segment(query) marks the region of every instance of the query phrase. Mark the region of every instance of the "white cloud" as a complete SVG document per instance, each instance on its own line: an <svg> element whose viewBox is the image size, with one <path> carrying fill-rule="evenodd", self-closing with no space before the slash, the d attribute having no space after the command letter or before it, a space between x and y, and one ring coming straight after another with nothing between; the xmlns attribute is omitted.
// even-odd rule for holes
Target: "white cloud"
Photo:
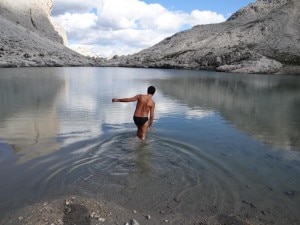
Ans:
<svg viewBox="0 0 300 225"><path fill-rule="evenodd" d="M54 16L54 20L62 25L66 29L70 45L80 45L81 46L88 45L89 49L98 55L110 57L116 54L121 55L131 54L138 51L151 46L171 35L184 29L200 24L217 23L225 20L225 16L209 11L203 11L195 10L190 13L175 11L171 11L158 4L148 4L139 0L88 0L84 1L74 0L56 0L57 8L56 12L60 10L62 14ZM95 46L92 50L90 46Z"/></svg>
<svg viewBox="0 0 300 225"><path fill-rule="evenodd" d="M54 6L52 11L52 15L54 16L63 14L68 12L75 13L83 13L91 11L93 8L97 8L98 4L98 1L96 0L55 0L54 2Z"/></svg>
<svg viewBox="0 0 300 225"><path fill-rule="evenodd" d="M81 31L92 28L94 26L96 26L97 18L98 18L95 14L91 13L80 13L82 14L76 13L65 13L65 14L54 17L55 21L58 22L65 28L66 32L79 31Z"/></svg>
<svg viewBox="0 0 300 225"><path fill-rule="evenodd" d="M189 23L194 26L199 24L216 23L222 22L225 21L225 17L222 15L215 12L209 11L205 11L193 10L190 15L190 19Z"/></svg>
<svg viewBox="0 0 300 225"><path fill-rule="evenodd" d="M186 113L186 118L191 119L199 119L212 116L214 115L214 112L211 110L207 110L198 108L194 109L190 108L192 109L187 110Z"/></svg>

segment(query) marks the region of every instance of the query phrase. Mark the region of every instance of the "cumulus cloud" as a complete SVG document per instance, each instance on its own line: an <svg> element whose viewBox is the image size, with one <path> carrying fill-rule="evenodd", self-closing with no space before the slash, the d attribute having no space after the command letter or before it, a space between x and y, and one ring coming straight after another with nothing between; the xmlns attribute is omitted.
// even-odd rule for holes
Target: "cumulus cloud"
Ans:
<svg viewBox="0 0 300 225"><path fill-rule="evenodd" d="M55 0L54 2L54 6L52 11L52 15L54 16L63 14L68 12L75 13L83 13L92 11L95 7L96 9L98 5L98 1L96 0L83 0L85 1L79 0Z"/></svg>
<svg viewBox="0 0 300 225"><path fill-rule="evenodd" d="M55 9L54 20L62 25L66 29L69 41L71 47L75 45L84 47L85 45L92 51L101 56L110 57L116 54L121 55L131 54L138 51L151 46L171 35L184 29L189 28L195 25L222 22L226 19L224 16L211 11L203 11L195 10L189 13L178 11L171 11L158 4L148 4L139 0L87 0L83 1L79 0L57 0Z"/></svg>
<svg viewBox="0 0 300 225"><path fill-rule="evenodd" d="M82 14L76 13L64 13L66 14L56 16L55 19L55 21L59 21L61 25L65 28L66 32L79 31L83 31L87 29L92 29L95 25L96 27L97 19L98 18L95 14L91 13L80 13Z"/></svg>
<svg viewBox="0 0 300 225"><path fill-rule="evenodd" d="M205 11L193 10L190 15L189 21L189 25L190 24L193 26L201 24L216 23L222 22L225 21L225 17L222 15L215 12L209 11Z"/></svg>

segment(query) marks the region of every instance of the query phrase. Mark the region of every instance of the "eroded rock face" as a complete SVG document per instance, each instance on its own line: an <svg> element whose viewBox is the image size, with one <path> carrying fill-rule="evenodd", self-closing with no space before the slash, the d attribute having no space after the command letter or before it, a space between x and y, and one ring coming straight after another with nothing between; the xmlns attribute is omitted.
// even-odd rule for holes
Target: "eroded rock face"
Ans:
<svg viewBox="0 0 300 225"><path fill-rule="evenodd" d="M51 66L92 66L98 64L95 59L88 58L73 51L62 44L67 42L64 31L52 24L50 16L53 4L53 0L24 0L20 1L12 0L0 0L0 67L18 67Z"/></svg>
<svg viewBox="0 0 300 225"><path fill-rule="evenodd" d="M232 15L231 16L228 20L228 21L236 19L240 19L242 20L247 19L245 20L254 19L258 19L261 15L265 15L275 10L277 10L285 4L286 4L291 0L258 0L254 3L250 4L247 6L238 11Z"/></svg>
<svg viewBox="0 0 300 225"><path fill-rule="evenodd" d="M258 0L235 13L225 22L218 24L202 25L193 27L192 29L178 33L165 39L159 43L134 55L123 57L119 57L110 61L110 65L115 65L140 67L181 68L196 69L215 70L231 72L250 73L276 73L289 66L294 67L293 73L300 73L300 4L300 0Z"/></svg>
<svg viewBox="0 0 300 225"><path fill-rule="evenodd" d="M24 0L20 1L12 0L0 0L0 15L9 20L12 21L29 30L37 33L48 38L49 39L56 42L63 43L63 39L54 28L54 27L50 20L51 11L53 6L54 0Z"/></svg>

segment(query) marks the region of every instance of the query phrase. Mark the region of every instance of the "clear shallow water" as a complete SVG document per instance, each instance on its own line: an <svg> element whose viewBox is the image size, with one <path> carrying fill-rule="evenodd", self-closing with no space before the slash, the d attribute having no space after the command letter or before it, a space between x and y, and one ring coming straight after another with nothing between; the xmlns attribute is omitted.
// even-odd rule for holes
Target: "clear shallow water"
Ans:
<svg viewBox="0 0 300 225"><path fill-rule="evenodd" d="M21 69L0 69L0 212L6 213L42 199L65 194L79 194L102 198L129 208L142 208L152 211L171 211L176 215L195 215L201 213L214 216L233 215L246 220L260 221L265 224L299 224L300 192L300 78L291 76L271 76L241 75L195 71L116 68L25 68ZM136 128L131 120L136 103L111 103L112 97L130 97L140 93L144 93L149 85L157 86L154 131L148 133L146 142L140 142L135 136Z"/></svg>

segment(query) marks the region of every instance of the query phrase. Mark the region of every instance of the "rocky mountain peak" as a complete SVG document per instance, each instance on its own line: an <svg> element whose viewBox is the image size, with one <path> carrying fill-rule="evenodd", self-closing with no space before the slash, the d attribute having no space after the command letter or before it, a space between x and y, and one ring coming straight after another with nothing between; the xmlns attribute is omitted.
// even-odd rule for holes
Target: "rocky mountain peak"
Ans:
<svg viewBox="0 0 300 225"><path fill-rule="evenodd" d="M249 20L250 19L257 19L259 18L267 15L272 11L276 10L294 0L257 0L256 2L252 3L251 3L247 6L239 10L229 17L228 21L239 19L245 20L245 19Z"/></svg>
<svg viewBox="0 0 300 225"><path fill-rule="evenodd" d="M245 73L293 73L300 74L300 0L258 0L252 3L236 12L225 22L217 24L200 25L196 26L191 29L177 33L163 40L159 43L138 53L125 57L119 57L110 61L110 65L138 67L178 68L208 70Z"/></svg>

